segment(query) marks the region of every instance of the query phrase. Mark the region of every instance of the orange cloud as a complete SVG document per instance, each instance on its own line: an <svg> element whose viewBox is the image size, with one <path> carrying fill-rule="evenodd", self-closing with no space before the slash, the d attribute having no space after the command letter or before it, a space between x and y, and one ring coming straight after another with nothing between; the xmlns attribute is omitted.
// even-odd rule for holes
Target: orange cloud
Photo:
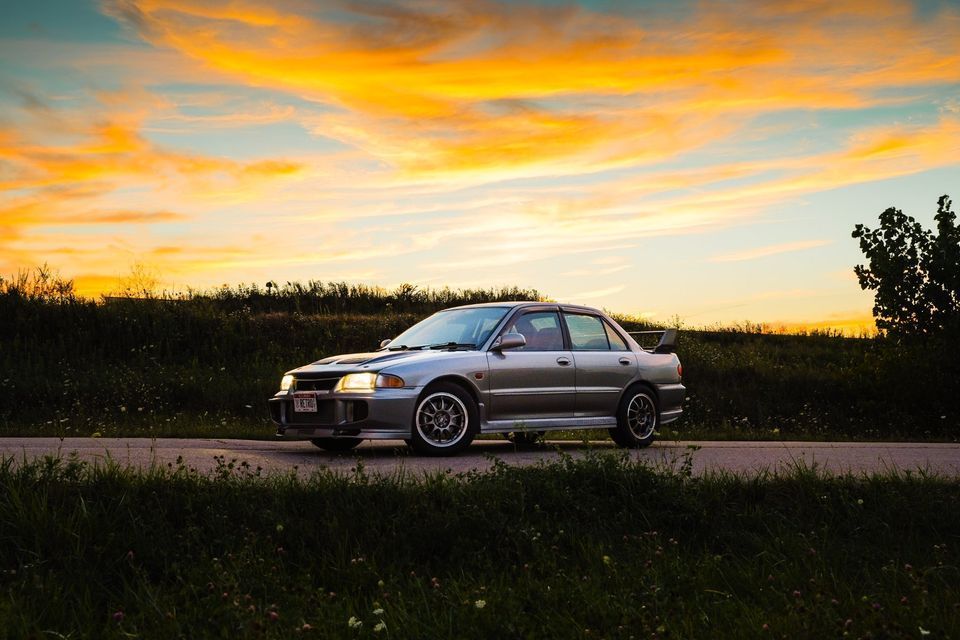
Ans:
<svg viewBox="0 0 960 640"><path fill-rule="evenodd" d="M253 109L241 112L230 112L205 115L189 115L179 111L159 115L155 118L162 123L179 123L209 127L227 128L257 126L293 120L298 111L293 106L283 106L270 103L255 105ZM232 105L212 102L205 105L218 107L222 109L230 109ZM149 130L167 130L166 127L155 127L149 127Z"/></svg>
<svg viewBox="0 0 960 640"><path fill-rule="evenodd" d="M790 197L821 190L919 172L955 164L955 149L960 148L960 119L943 118L933 127L882 127L856 134L841 150L796 157L639 174L586 186L553 187L539 191L532 188L510 200L491 201L466 219L457 219L417 234L418 242L435 245L496 237L498 241L476 257L459 257L430 263L428 267L440 270L517 264L590 250L635 246L640 239L653 236L697 233L722 226L746 222L768 207ZM751 259L828 244L828 240L814 240L766 247L713 258L719 262ZM724 182L736 178L736 186L726 186ZM899 140L895 146L884 143L890 139Z"/></svg>
<svg viewBox="0 0 960 640"><path fill-rule="evenodd" d="M163 180L178 179L191 183L216 175L240 183L250 178L289 175L300 169L294 162L266 161L244 163L218 157L178 152L156 146L138 133L139 122L129 122L128 115L113 119L107 114L107 120L92 124L89 129L79 133L79 140L71 144L51 144L33 141L21 131L10 128L0 133L0 158L8 164L12 174L4 186L11 190L33 190L55 187L59 191L84 185L99 185L105 181L112 187L121 181L138 180L148 185L159 185Z"/></svg>
<svg viewBox="0 0 960 640"><path fill-rule="evenodd" d="M120 223L141 224L181 221L187 219L185 215L167 211L146 212L136 211L112 211L110 212L97 212L83 216L77 216L60 220L59 224L116 224Z"/></svg>
<svg viewBox="0 0 960 640"><path fill-rule="evenodd" d="M284 90L342 108L339 112L313 118L314 131L356 145L414 176L479 172L502 178L511 168L547 173L603 169L660 160L730 135L751 114L791 109L857 108L889 101L883 90L960 81L960 17L949 7L926 19L913 12L911 4L897 0L845 3L841 8L820 2L777 5L761 2L699 5L693 15L659 19L643 13L605 13L578 8L483 1L464 3L342 2L308 14L299 3L275 3L269 7L249 0L197 3L174 0L112 0L104 7L151 44L176 51L206 67L241 79L248 84Z"/></svg>
<svg viewBox="0 0 960 640"><path fill-rule="evenodd" d="M956 164L956 149L960 148L960 118L944 115L939 121L931 125L897 126L881 126L859 132L850 140L846 149L814 155L772 160L756 166L757 171L784 170L787 177L763 181L755 185L718 192L705 198L705 204L727 201L770 203L792 195L820 191L837 187L907 175Z"/></svg>
<svg viewBox="0 0 960 640"><path fill-rule="evenodd" d="M141 134L142 123L163 101L141 89L97 94L93 108L53 108L34 95L25 94L22 112L8 112L0 125L0 165L5 173L0 198L0 269L11 271L45 262L47 252L57 250L50 240L58 236L52 229L65 229L79 225L105 227L105 236L85 234L85 242L101 241L104 247L116 245L130 227L188 222L198 213L208 210L210 200L235 203L259 198L268 184L297 175L304 167L297 161L270 159L244 162L195 152L186 152L159 146ZM72 253L72 262L84 270L92 268L91 257Z"/></svg>

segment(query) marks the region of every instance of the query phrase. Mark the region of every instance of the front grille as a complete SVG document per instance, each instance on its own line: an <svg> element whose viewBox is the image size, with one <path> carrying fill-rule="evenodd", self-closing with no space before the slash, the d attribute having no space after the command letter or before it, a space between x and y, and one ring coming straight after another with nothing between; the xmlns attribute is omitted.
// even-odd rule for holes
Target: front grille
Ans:
<svg viewBox="0 0 960 640"><path fill-rule="evenodd" d="M294 391L328 391L333 389L341 377L334 377L332 378L310 379L295 379L294 386Z"/></svg>
<svg viewBox="0 0 960 640"><path fill-rule="evenodd" d="M318 412L293 412L292 402L288 404L286 415L288 424L293 425L334 425L336 420L335 405L335 400L318 400L317 404Z"/></svg>

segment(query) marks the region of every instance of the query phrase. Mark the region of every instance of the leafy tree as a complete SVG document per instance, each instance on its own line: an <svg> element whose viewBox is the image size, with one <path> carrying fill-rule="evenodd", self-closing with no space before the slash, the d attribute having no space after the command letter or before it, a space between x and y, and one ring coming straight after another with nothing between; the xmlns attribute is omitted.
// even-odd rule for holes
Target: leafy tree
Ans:
<svg viewBox="0 0 960 640"><path fill-rule="evenodd" d="M859 239L860 247L869 264L856 266L854 270L862 289L875 291L874 315L878 329L896 336L921 335L937 335L948 331L955 336L960 328L960 231L948 196L944 195L939 200L936 235L925 229L913 218L892 206L879 215L880 227L872 230L859 223L855 227L851 237Z"/></svg>

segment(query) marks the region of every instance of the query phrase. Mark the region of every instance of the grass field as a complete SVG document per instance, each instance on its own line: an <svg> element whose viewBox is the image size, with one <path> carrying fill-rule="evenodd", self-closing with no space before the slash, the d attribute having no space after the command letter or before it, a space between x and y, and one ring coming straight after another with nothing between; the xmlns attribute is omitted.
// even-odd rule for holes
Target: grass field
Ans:
<svg viewBox="0 0 960 640"><path fill-rule="evenodd" d="M266 406L284 371L329 354L367 351L437 309L470 301L541 298L540 292L512 288L459 291L423 291L407 287L390 292L368 287L331 283L287 284L267 291L247 286L185 295L173 300L113 298L96 302L75 297L69 284L47 276L0 282L0 435L48 435L272 437ZM681 331L679 349L689 393L683 420L664 430L664 437L701 438L957 440L960 436L960 363L946 342L899 343L883 338L848 338L836 335L769 335L749 326L741 329ZM619 319L628 330L651 328L633 318Z"/></svg>
<svg viewBox="0 0 960 640"><path fill-rule="evenodd" d="M520 469L497 464L492 471L461 476L368 477L360 466L348 476L322 473L303 481L290 476L260 477L257 471L225 461L211 477L176 467L142 473L54 458L27 465L0 463L0 638L295 637L489 638L494 637L617 638L960 638L960 483L919 475L826 478L807 468L780 476L692 478L682 458L672 469L655 470L607 453Z"/></svg>

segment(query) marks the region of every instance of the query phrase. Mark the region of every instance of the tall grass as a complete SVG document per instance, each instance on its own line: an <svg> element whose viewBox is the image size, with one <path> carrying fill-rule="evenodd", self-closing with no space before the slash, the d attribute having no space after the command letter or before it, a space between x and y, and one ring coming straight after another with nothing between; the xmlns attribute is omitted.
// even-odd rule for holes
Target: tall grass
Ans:
<svg viewBox="0 0 960 640"><path fill-rule="evenodd" d="M329 354L367 351L438 308L468 302L542 298L538 292L515 289L464 290L386 290L332 283L289 284L264 290L251 285L168 298L107 298L96 302L77 297L69 284L41 270L39 275L0 282L0 430L6 434L71 434L238 435L267 437L273 432L264 406L285 370ZM736 331L681 331L679 350L690 395L682 421L663 430L667 436L862 438L958 438L960 363L945 346L933 343L903 344L881 338L860 339L829 335L793 336L761 334L747 328ZM650 328L633 318L619 318L628 330Z"/></svg>
<svg viewBox="0 0 960 640"><path fill-rule="evenodd" d="M655 470L619 456L594 455L520 469L497 463L490 472L450 475L368 477L359 464L350 476L323 471L303 481L293 476L259 477L258 471L223 460L213 476L203 476L181 466L140 473L110 465L93 468L80 462L53 458L30 464L0 463L0 638L55 637L450 637L665 638L846 637L877 638L956 637L960 630L960 511L960 484L921 475L826 478L808 467L783 476L690 478L682 464L674 471Z"/></svg>
<svg viewBox="0 0 960 640"><path fill-rule="evenodd" d="M161 435L189 432L261 435L271 434L264 401L273 393L284 371L327 354L368 350L434 311L458 304L519 299L541 299L538 291L513 288L421 290L407 285L393 291L341 283L290 283L264 291L253 285L166 297L109 297L95 302L76 296L71 285L42 268L35 276L23 274L11 281L0 281L0 427L10 433L153 433Z"/></svg>
<svg viewBox="0 0 960 640"><path fill-rule="evenodd" d="M701 425L735 437L737 433L753 436L851 437L868 438L946 438L956 440L960 435L960 361L950 355L958 346L947 341L899 342L882 336L854 338L828 334L796 335L771 335L749 330L701 330L680 332L679 350L689 397L682 423L696 428ZM629 318L619 318L625 327L643 327Z"/></svg>

